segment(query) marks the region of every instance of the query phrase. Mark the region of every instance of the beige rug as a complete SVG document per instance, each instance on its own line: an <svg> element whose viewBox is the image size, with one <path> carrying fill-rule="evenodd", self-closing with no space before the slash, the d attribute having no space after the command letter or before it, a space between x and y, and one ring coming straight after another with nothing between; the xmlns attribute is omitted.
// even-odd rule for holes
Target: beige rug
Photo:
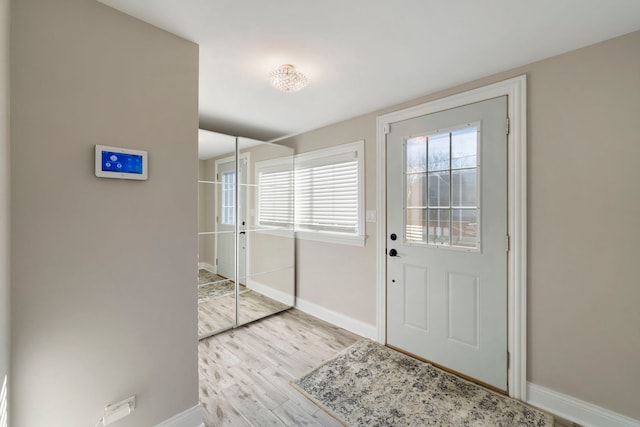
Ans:
<svg viewBox="0 0 640 427"><path fill-rule="evenodd" d="M200 268L199 273L198 298L199 303L211 299L223 297L235 293L235 282L222 276L216 274ZM241 284L240 285L239 293L243 293L247 291L245 285Z"/></svg>
<svg viewBox="0 0 640 427"><path fill-rule="evenodd" d="M555 424L552 416L508 397L489 390L369 340L362 340L347 348L337 356L291 384L320 407L348 427L401 426L413 427L432 426L550 427Z"/></svg>

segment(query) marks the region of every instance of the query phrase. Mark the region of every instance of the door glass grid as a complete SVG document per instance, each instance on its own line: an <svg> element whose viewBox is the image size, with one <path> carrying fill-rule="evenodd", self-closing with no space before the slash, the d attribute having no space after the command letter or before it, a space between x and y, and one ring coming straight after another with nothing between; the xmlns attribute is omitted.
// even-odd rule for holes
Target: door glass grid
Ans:
<svg viewBox="0 0 640 427"><path fill-rule="evenodd" d="M405 149L405 174L406 178L405 217L405 239L410 243L457 247L469 249L479 249L479 195L478 176L479 172L478 157L478 125L468 125L451 131L407 138Z"/></svg>
<svg viewBox="0 0 640 427"><path fill-rule="evenodd" d="M225 225L235 225L235 171L231 171L222 173L222 202L221 206L222 214L221 222Z"/></svg>

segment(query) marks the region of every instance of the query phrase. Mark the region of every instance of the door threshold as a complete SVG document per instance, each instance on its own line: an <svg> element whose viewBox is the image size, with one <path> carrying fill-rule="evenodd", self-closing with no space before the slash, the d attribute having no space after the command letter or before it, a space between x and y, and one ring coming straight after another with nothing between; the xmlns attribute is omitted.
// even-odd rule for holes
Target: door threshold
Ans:
<svg viewBox="0 0 640 427"><path fill-rule="evenodd" d="M429 364L437 368L454 375L497 393L502 395L509 396L508 390L503 390L499 388L483 382L464 374L429 360L414 354L402 349L389 344L385 344L385 346L408 356L421 361Z"/></svg>

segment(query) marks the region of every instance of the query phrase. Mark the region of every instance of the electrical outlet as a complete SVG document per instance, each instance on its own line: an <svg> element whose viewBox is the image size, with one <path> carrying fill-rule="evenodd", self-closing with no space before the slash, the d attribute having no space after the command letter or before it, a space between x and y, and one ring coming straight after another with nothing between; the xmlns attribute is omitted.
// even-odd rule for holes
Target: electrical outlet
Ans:
<svg viewBox="0 0 640 427"><path fill-rule="evenodd" d="M113 423L129 415L135 408L135 395L123 400L106 406L102 420L102 425L105 426Z"/></svg>

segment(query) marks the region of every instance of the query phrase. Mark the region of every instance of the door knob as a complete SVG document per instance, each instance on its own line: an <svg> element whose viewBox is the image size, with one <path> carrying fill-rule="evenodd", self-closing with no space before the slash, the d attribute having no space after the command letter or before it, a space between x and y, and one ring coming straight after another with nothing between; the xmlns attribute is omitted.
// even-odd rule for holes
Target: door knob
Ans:
<svg viewBox="0 0 640 427"><path fill-rule="evenodd" d="M395 249L390 249L389 254L389 256L393 257L397 257L398 256L397 254L397 250Z"/></svg>
<svg viewBox="0 0 640 427"><path fill-rule="evenodd" d="M393 242L394 241L397 239L397 235L394 233L393 232L390 236L390 238Z"/></svg>

